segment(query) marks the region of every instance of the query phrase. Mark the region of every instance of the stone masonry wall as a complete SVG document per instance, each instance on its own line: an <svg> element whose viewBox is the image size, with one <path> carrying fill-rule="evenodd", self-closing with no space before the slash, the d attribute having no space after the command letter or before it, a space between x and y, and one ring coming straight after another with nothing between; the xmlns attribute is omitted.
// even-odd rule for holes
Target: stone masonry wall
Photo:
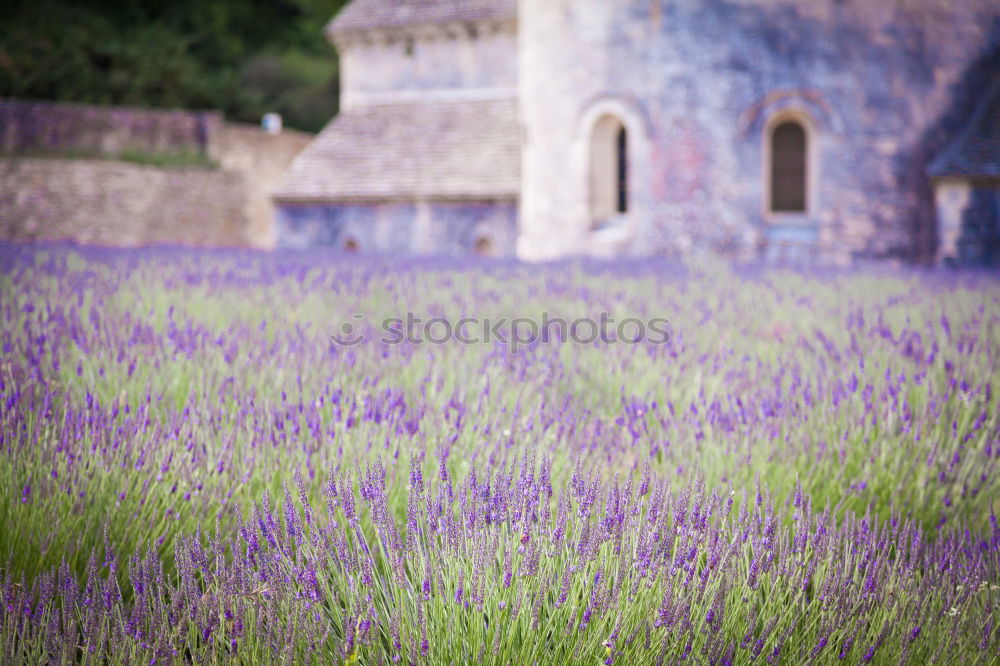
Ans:
<svg viewBox="0 0 1000 666"><path fill-rule="evenodd" d="M107 160L9 158L0 161L0 238L17 241L68 240L90 244L133 246L158 243L231 246L248 244L245 217L245 181L239 173L202 168L167 169Z"/></svg>
<svg viewBox="0 0 1000 666"><path fill-rule="evenodd" d="M272 136L256 126L222 122L219 114L47 105L34 118L21 112L36 108L35 103L0 103L0 134L7 157L0 158L0 238L20 241L43 240L71 240L86 243L127 246L154 243L273 247L275 242L270 191L279 184L286 166L311 139L310 134L287 130ZM116 154L126 149L149 153L178 153L198 151L216 161L220 168L192 167L154 167L107 159L74 159L30 157L35 153Z"/></svg>
<svg viewBox="0 0 1000 666"><path fill-rule="evenodd" d="M212 155L211 146L223 123L222 113L213 111L197 112L108 107L35 101L0 99L0 152L18 154L72 152L111 155L129 151L144 153L191 153Z"/></svg>
<svg viewBox="0 0 1000 666"><path fill-rule="evenodd" d="M289 164L314 137L310 134L287 129L278 134L267 134L255 125L231 123L224 123L218 132L215 150L219 164L223 170L242 175L243 211L245 222L245 243L258 248L273 248L276 243L274 224L275 210L270 197L271 191L279 185Z"/></svg>

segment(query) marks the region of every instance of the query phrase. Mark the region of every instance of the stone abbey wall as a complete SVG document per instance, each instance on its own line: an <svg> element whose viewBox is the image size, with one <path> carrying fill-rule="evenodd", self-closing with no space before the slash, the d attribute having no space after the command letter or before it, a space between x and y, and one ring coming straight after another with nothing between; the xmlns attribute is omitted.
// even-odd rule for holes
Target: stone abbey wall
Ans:
<svg viewBox="0 0 1000 666"><path fill-rule="evenodd" d="M932 190L925 168L966 120L986 82L999 75L1000 9L993 0L909 0L621 0L520 0L520 96L525 130L520 251L527 258L543 258L570 252L628 253L683 252L702 247L747 254L779 255L788 248L810 247L835 260L863 257L928 258L933 252L936 231ZM592 231L588 212L587 155L590 131L602 114L616 115L628 128L630 208L614 228ZM809 207L805 214L774 215L766 209L766 137L769 124L783 116L800 118L809 128Z"/></svg>

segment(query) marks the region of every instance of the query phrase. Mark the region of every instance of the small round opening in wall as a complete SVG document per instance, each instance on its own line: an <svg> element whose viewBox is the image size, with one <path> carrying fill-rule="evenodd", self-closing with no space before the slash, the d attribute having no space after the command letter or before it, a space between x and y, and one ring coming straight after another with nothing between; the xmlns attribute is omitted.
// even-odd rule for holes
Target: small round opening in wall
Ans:
<svg viewBox="0 0 1000 666"><path fill-rule="evenodd" d="M493 256L494 251L493 243L491 239L485 236L480 236L475 240L474 249L475 253L481 256Z"/></svg>
<svg viewBox="0 0 1000 666"><path fill-rule="evenodd" d="M343 251L350 253L354 253L358 252L360 248L359 244L357 240L353 238L348 238L343 244Z"/></svg>

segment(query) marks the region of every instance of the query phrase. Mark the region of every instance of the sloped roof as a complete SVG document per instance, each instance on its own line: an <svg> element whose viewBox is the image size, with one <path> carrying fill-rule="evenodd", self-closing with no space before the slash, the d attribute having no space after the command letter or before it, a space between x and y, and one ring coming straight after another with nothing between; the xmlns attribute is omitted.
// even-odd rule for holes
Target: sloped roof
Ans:
<svg viewBox="0 0 1000 666"><path fill-rule="evenodd" d="M506 19L516 17L516 0L354 0L339 13L328 25L327 32L331 34L366 30L396 28L409 25L442 23L457 21L472 21Z"/></svg>
<svg viewBox="0 0 1000 666"><path fill-rule="evenodd" d="M990 88L977 108L971 121L930 165L927 172L932 176L962 176L972 178L1000 178L1000 78Z"/></svg>
<svg viewBox="0 0 1000 666"><path fill-rule="evenodd" d="M513 99L407 103L376 105L348 111L336 117L292 163L281 186L273 195L276 200L292 201L395 200L421 198L491 199L516 197L520 189L520 136L516 103Z"/></svg>

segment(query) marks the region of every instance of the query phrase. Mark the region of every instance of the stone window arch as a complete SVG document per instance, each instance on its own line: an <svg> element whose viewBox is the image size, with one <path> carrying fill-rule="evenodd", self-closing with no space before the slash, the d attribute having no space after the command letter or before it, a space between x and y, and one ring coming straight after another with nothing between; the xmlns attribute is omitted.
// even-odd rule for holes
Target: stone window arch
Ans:
<svg viewBox="0 0 1000 666"><path fill-rule="evenodd" d="M595 122L590 138L588 166L588 182L591 226L596 227L617 216L627 214L629 207L629 136L625 124L614 114L604 114Z"/></svg>
<svg viewBox="0 0 1000 666"><path fill-rule="evenodd" d="M806 114L795 111L786 111L772 117L765 127L765 205L767 213L773 215L808 215L815 212L816 166L817 162L814 126Z"/></svg>
<svg viewBox="0 0 1000 666"><path fill-rule="evenodd" d="M581 106L572 137L571 150L568 161L566 200L566 231L575 235L581 251L596 254L614 254L627 251L642 226L648 222L653 199L652 184L652 125L645 109L638 99L628 96L602 93L585 101Z"/></svg>

